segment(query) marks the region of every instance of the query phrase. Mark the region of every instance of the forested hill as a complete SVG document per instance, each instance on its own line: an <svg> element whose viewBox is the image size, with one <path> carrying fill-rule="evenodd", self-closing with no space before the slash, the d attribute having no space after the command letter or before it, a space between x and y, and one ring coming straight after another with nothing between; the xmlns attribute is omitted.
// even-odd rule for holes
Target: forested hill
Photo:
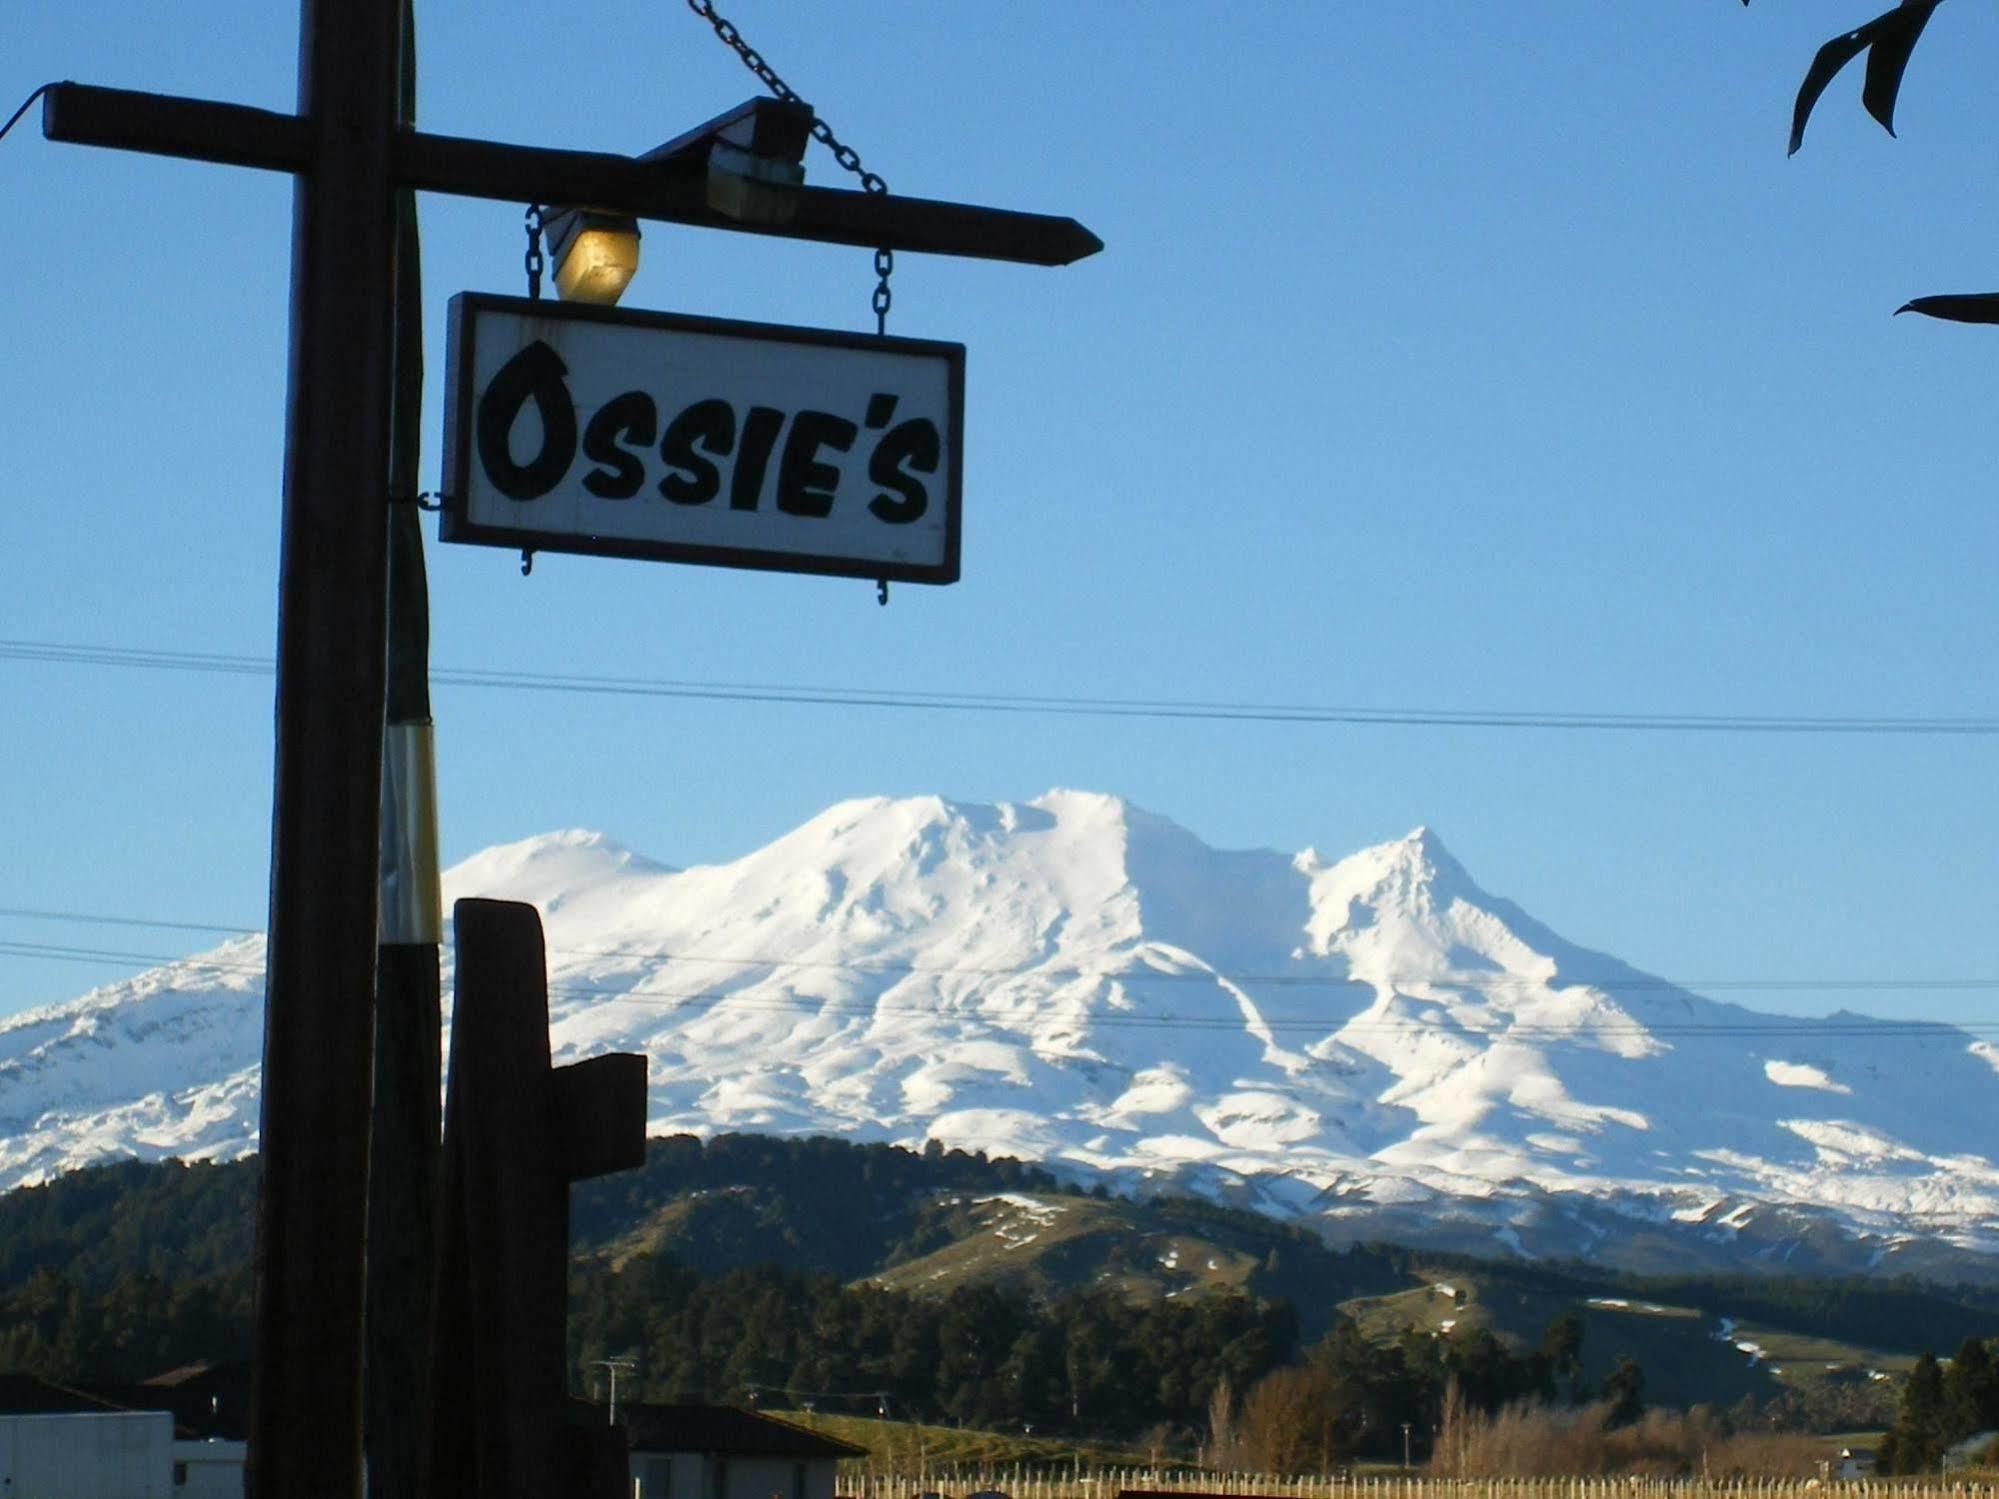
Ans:
<svg viewBox="0 0 1999 1499"><path fill-rule="evenodd" d="M920 1152L827 1139L723 1135L653 1139L643 1168L580 1185L571 1195L579 1311L608 1339L614 1326L662 1325L630 1299L642 1293L699 1310L717 1297L694 1289L756 1270L762 1294L823 1301L830 1287L851 1287L851 1315L865 1319L875 1300L903 1307L998 1292L1016 1317L1075 1308L1087 1297L1137 1310L1232 1302L1232 1338L1251 1325L1272 1351L1290 1335L1307 1344L1348 1316L1379 1339L1492 1333L1514 1350L1532 1350L1551 1318L1573 1309L1591 1320L1589 1365L1632 1351L1649 1362L1655 1399L1707 1380L1719 1359L1745 1363L1715 1331L1739 1323L1853 1347L1798 1356L1870 1369L1877 1353L1943 1352L1999 1328L1999 1294L1905 1282L1757 1277L1646 1279L1585 1267L1494 1261L1375 1245L1335 1251L1302 1228L1196 1199L1132 1201L1076 1191L1037 1166L934 1148ZM178 1362L245 1354L257 1162L117 1164L0 1195L0 1366L70 1377L141 1377ZM749 1368L716 1343L700 1377L750 1378ZM1738 1384L1761 1398L1773 1393L1771 1360L1748 1359ZM1627 1304L1674 1314L1646 1319L1605 1310ZM757 1377L782 1381L790 1371L758 1368Z"/></svg>
<svg viewBox="0 0 1999 1499"><path fill-rule="evenodd" d="M165 1281L200 1279L246 1269L252 1252L259 1165L254 1158L229 1164L144 1163L131 1161L67 1173L46 1184L0 1193L0 1289L12 1288L40 1272L52 1272L78 1287L96 1290L130 1277L153 1277Z"/></svg>
<svg viewBox="0 0 1999 1499"><path fill-rule="evenodd" d="M1045 1296L1108 1285L1138 1299L1205 1289L1290 1301L1309 1335L1324 1329L1339 1301L1404 1284L1414 1256L1388 1248L1333 1249L1305 1228L1195 1199L1163 1198L1138 1203L1067 1187L1036 1166L933 1147L923 1152L830 1139L723 1135L705 1143L687 1135L652 1140L643 1169L580 1185L572 1195L572 1242L578 1252L620 1263L637 1253L659 1253L705 1275L761 1263L940 1294L960 1284L1002 1282Z"/></svg>
<svg viewBox="0 0 1999 1499"><path fill-rule="evenodd" d="M642 1168L580 1184L571 1196L572 1245L583 1256L661 1252L703 1275L765 1264L859 1281L948 1246L975 1228L979 1206L1023 1197L1102 1206L1099 1239L1125 1236L1125 1230L1205 1232L1229 1243L1233 1261L1255 1258L1257 1295L1292 1295L1310 1290L1345 1295L1388 1284L1403 1270L1403 1258L1374 1251L1335 1252L1302 1228L1190 1199L1131 1204L1076 1192L1036 1166L962 1152L727 1134L706 1142L687 1135L652 1139ZM0 1194L0 1291L47 1270L86 1290L135 1276L172 1280L209 1277L245 1268L251 1256L258 1162L253 1158L231 1163L127 1162L70 1172L46 1184Z"/></svg>

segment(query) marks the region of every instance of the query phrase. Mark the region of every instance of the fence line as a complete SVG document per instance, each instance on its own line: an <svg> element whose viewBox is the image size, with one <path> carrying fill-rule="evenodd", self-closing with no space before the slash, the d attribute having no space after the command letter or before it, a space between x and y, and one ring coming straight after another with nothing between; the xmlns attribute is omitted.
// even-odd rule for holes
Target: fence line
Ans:
<svg viewBox="0 0 1999 1499"><path fill-rule="evenodd" d="M918 1499L929 1494L951 1499L996 1493L1010 1499L1116 1499L1126 1489L1170 1495L1222 1495L1237 1499L1696 1499L1830 1499L1828 1489L1839 1499L1999 1499L1999 1485L1984 1481L1921 1479L1809 1479L1754 1477L1711 1479L1696 1477L1651 1478L1606 1476L1547 1478L1444 1479L1413 1474L1330 1474L1297 1476L1132 1468L1032 1467L1020 1464L961 1464L841 1472L838 1487L842 1499Z"/></svg>

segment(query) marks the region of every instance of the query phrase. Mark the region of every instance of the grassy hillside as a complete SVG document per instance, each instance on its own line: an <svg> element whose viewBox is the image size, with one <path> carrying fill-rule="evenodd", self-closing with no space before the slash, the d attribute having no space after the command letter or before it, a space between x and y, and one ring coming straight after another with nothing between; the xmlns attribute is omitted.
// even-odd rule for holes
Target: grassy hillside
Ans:
<svg viewBox="0 0 1999 1499"><path fill-rule="evenodd" d="M974 1430L909 1421L788 1409L770 1411L773 1415L868 1449L868 1458L856 1461L860 1467L910 1473L924 1470L1022 1465L1027 1467L1068 1468L1079 1462L1086 1467L1125 1467L1146 1463L1146 1453L1120 1446L1036 1436L1029 1432L1012 1433Z"/></svg>
<svg viewBox="0 0 1999 1499"><path fill-rule="evenodd" d="M1786 1390L1831 1381L1861 1382L1904 1373L1913 1361L1913 1350L1885 1349L1754 1322L1712 1316L1700 1308L1625 1296L1578 1293L1588 1290L1543 1274L1523 1276L1502 1265L1473 1270L1459 1265L1415 1287L1387 1295L1352 1299L1341 1307L1373 1339L1386 1342L1410 1334L1446 1337L1483 1327L1517 1350L1537 1347L1551 1320L1571 1310L1584 1319L1583 1372L1596 1385L1622 1355L1635 1359L1645 1371L1647 1398L1663 1404L1731 1406L1746 1395L1765 1402Z"/></svg>
<svg viewBox="0 0 1999 1499"><path fill-rule="evenodd" d="M1171 1201L1146 1203L1054 1194L1006 1193L941 1199L925 1219L926 1228L945 1237L940 1247L867 1276L866 1283L923 1294L943 1294L970 1283L998 1283L1048 1295L1102 1288L1140 1302L1232 1291L1262 1299L1282 1298L1294 1306L1307 1339L1325 1330L1342 1299L1395 1286L1406 1278L1398 1254L1367 1246L1339 1252L1282 1224Z"/></svg>

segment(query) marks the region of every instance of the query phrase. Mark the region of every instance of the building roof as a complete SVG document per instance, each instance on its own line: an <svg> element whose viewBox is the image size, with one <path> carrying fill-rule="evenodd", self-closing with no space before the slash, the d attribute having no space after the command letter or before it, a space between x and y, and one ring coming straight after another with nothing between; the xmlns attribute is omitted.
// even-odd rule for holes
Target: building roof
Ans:
<svg viewBox="0 0 1999 1499"><path fill-rule="evenodd" d="M177 1377L140 1384L91 1383L72 1387L25 1373L0 1373L0 1414L47 1414L131 1411L166 1411L173 1419L177 1436L192 1439L220 1438L241 1440L247 1435L249 1365L237 1363L172 1372Z"/></svg>
<svg viewBox="0 0 1999 1499"><path fill-rule="evenodd" d="M200 1362L155 1375L138 1386L92 1386L101 1393L125 1403L146 1408L165 1408L172 1412L179 1432L193 1439L244 1440L248 1435L252 1368L247 1361L221 1363Z"/></svg>
<svg viewBox="0 0 1999 1499"><path fill-rule="evenodd" d="M0 1415L35 1414L98 1413L131 1409L122 1403L93 1392L60 1384L28 1373L0 1373Z"/></svg>
<svg viewBox="0 0 1999 1499"><path fill-rule="evenodd" d="M839 1459L865 1457L867 1449L774 1417L732 1406L688 1404L662 1405L620 1402L619 1414L634 1452L692 1452L718 1456L799 1459Z"/></svg>

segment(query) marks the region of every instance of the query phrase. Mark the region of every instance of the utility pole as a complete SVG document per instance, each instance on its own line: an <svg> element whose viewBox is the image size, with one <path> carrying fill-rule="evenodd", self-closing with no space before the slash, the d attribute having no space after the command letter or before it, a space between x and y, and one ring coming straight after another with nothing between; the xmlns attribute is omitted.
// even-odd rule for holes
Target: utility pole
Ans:
<svg viewBox="0 0 1999 1499"><path fill-rule="evenodd" d="M419 507L423 365L421 275L415 194L406 187L395 191L395 272L387 520L387 649L380 838L379 945L375 993L372 1118L368 1179L365 1311L364 1445L368 1499L423 1499L428 1432L423 1392L430 1388L430 1346L437 1173L441 1132L440 899L428 665L428 597ZM413 0L403 0L398 125L415 125L415 37Z"/></svg>
<svg viewBox="0 0 1999 1499"><path fill-rule="evenodd" d="M377 928L378 823L384 692L385 578L394 225L392 207L401 30L399 0L301 0L299 115L313 168L294 177L292 300L279 585L275 774L260 1145L263 1163L255 1258L254 1376L247 1481L250 1499L354 1499L361 1487L363 1277Z"/></svg>
<svg viewBox="0 0 1999 1499"><path fill-rule="evenodd" d="M617 1421L617 1406L618 1380L620 1372L633 1373L637 1368L636 1359L630 1356L616 1356L592 1361L594 1365L607 1369L609 1378L609 1397L608 1424L615 1425Z"/></svg>

